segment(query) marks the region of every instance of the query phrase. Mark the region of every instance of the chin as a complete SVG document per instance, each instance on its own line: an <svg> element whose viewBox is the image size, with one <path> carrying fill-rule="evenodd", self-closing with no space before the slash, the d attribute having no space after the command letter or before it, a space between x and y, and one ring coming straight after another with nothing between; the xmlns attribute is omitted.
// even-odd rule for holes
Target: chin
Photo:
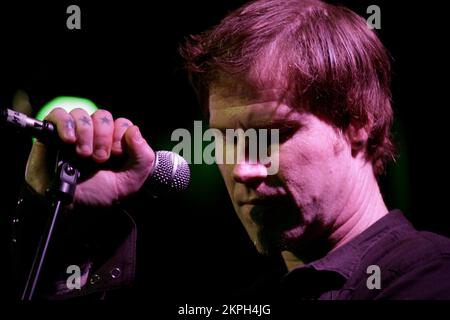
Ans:
<svg viewBox="0 0 450 320"><path fill-rule="evenodd" d="M283 243L282 238L280 234L274 235L276 234L259 233L254 242L254 244L257 250L260 254L268 256L269 255L275 254L280 252L285 249L283 249Z"/></svg>
<svg viewBox="0 0 450 320"><path fill-rule="evenodd" d="M302 226L297 226L293 228L285 231L284 231L281 236L281 242L282 246L288 246L293 245L296 243L301 242L302 237L304 234L304 227Z"/></svg>

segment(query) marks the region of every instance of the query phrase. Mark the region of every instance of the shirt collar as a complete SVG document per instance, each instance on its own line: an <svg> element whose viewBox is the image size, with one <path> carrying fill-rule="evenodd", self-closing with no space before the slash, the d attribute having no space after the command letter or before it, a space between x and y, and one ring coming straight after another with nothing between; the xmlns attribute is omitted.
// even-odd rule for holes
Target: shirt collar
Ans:
<svg viewBox="0 0 450 320"><path fill-rule="evenodd" d="M342 246L331 252L322 258L294 269L286 275L284 281L296 274L306 269L314 269L318 271L330 271L336 273L344 278L348 280L359 265L362 258L369 249L383 237L394 230L402 227L413 228L400 210L393 210L380 219L360 234Z"/></svg>

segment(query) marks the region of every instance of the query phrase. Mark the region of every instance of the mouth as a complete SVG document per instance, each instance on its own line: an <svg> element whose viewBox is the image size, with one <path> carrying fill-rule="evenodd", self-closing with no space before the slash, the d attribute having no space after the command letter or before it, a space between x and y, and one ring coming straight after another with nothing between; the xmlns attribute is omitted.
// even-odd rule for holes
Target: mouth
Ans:
<svg viewBox="0 0 450 320"><path fill-rule="evenodd" d="M248 205L269 205L275 203L280 200L280 198L272 197L261 197L257 198L254 198L246 200L238 200L237 202L239 206Z"/></svg>
<svg viewBox="0 0 450 320"><path fill-rule="evenodd" d="M290 229L294 226L302 223L301 216L298 211L288 197L280 196L272 196L268 197L256 197L236 202L242 209L241 213L249 218L261 228L265 229L282 230Z"/></svg>
<svg viewBox="0 0 450 320"><path fill-rule="evenodd" d="M275 197L263 197L253 198L243 201L238 202L239 206L245 210L242 212L247 212L252 220L261 226L274 226L280 224L280 219L283 219L286 210L289 206L287 199L282 197Z"/></svg>

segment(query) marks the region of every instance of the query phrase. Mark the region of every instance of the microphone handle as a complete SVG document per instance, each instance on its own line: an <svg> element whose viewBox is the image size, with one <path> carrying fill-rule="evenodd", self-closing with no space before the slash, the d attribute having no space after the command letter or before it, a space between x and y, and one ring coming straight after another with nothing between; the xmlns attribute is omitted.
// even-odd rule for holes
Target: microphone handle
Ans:
<svg viewBox="0 0 450 320"><path fill-rule="evenodd" d="M57 130L54 124L46 120L42 121L35 119L31 118L24 114L10 109L2 109L0 115L0 121L5 123L10 126L24 130L30 135L34 137L47 144L60 144L61 141L57 133Z"/></svg>

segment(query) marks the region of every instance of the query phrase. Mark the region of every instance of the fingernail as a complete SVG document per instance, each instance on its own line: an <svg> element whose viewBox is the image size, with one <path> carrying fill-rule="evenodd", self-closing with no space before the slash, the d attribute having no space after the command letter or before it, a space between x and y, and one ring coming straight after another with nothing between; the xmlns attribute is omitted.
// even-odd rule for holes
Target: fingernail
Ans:
<svg viewBox="0 0 450 320"><path fill-rule="evenodd" d="M84 154L89 154L91 151L91 149L89 145L82 145L80 148L81 152Z"/></svg>
<svg viewBox="0 0 450 320"><path fill-rule="evenodd" d="M105 149L99 148L101 149L96 149L95 152L96 157L101 158L106 158L108 155Z"/></svg>
<svg viewBox="0 0 450 320"><path fill-rule="evenodd" d="M121 148L121 143L120 141L116 141L114 142L113 143L113 148L120 150Z"/></svg>

